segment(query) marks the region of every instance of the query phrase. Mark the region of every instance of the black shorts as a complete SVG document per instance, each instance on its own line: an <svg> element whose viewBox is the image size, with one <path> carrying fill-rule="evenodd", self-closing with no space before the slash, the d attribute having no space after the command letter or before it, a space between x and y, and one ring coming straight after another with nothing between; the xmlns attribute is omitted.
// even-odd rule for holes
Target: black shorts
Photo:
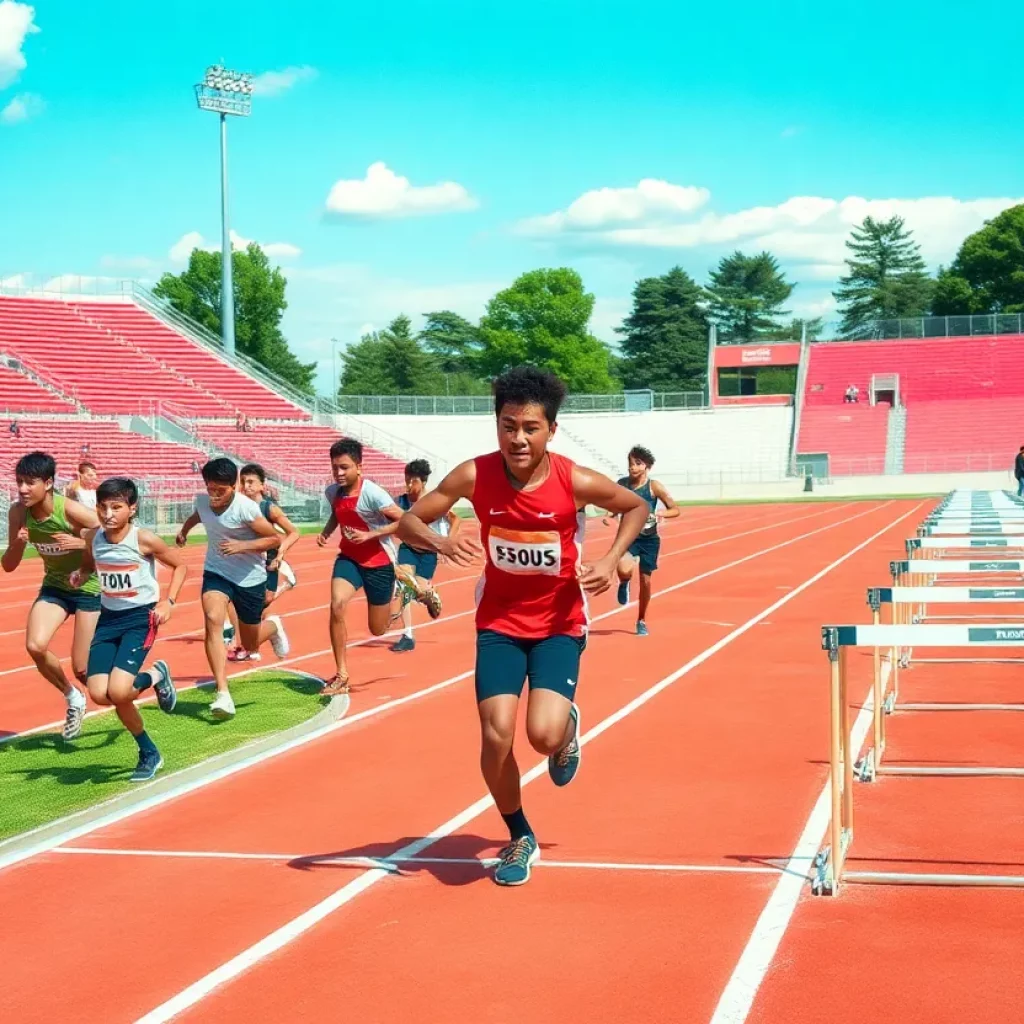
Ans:
<svg viewBox="0 0 1024 1024"><path fill-rule="evenodd" d="M335 561L332 573L332 579L342 579L348 581L357 592L361 587L365 587L367 604L375 606L390 605L394 591L395 577L394 566L389 562L385 565L370 567L363 566L344 556L338 556Z"/></svg>
<svg viewBox="0 0 1024 1024"><path fill-rule="evenodd" d="M415 576L428 581L432 579L436 571L438 559L437 553L430 551L418 551L402 543L399 549L398 558L398 564L410 566Z"/></svg>
<svg viewBox="0 0 1024 1024"><path fill-rule="evenodd" d="M202 587L202 593L217 592L226 595L234 606L239 622L248 625L259 625L265 610L266 583L244 586L235 583L215 573L204 571Z"/></svg>
<svg viewBox="0 0 1024 1024"><path fill-rule="evenodd" d="M39 591L36 601L54 604L62 608L67 616L72 616L79 612L99 612L101 608L101 600L99 594L84 593L79 590L66 590L50 585L44 584Z"/></svg>
<svg viewBox="0 0 1024 1024"><path fill-rule="evenodd" d="M149 651L156 639L157 627L153 619L153 604L135 608L117 611L102 609L88 657L87 677L98 675L109 675L115 667L135 676L141 671Z"/></svg>
<svg viewBox="0 0 1024 1024"><path fill-rule="evenodd" d="M586 646L586 637L558 635L537 639L516 638L491 630L481 630L477 632L475 682L477 702L499 695L519 696L527 678L531 689L552 690L572 701L577 687L581 656Z"/></svg>
<svg viewBox="0 0 1024 1024"><path fill-rule="evenodd" d="M628 549L628 554L632 556L638 560L641 574L648 575L654 572L658 567L658 559L661 543L661 539L658 535L644 536L637 537Z"/></svg>

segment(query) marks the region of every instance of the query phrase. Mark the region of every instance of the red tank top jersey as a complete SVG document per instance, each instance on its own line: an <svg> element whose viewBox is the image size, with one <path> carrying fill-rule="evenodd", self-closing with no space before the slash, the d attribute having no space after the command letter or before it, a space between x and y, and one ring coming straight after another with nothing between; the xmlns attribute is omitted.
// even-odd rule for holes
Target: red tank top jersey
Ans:
<svg viewBox="0 0 1024 1024"><path fill-rule="evenodd" d="M372 530L388 524L389 520L379 513L379 509L395 503L390 495L372 481L361 479L359 487L352 493L345 496L335 484L328 487L327 494L339 528L348 527L362 531ZM390 539L383 541L375 538L363 543L355 543L348 540L340 529L339 554L368 569L392 564L393 560L384 545L390 545Z"/></svg>
<svg viewBox="0 0 1024 1024"><path fill-rule="evenodd" d="M485 569L477 588L477 630L493 630L516 638L533 639L562 634L584 636L588 623L586 600L577 578L577 567L581 561L585 513L577 510L572 481L573 462L564 456L548 453L550 472L543 484L531 491L516 490L507 478L501 452L475 458L476 478L472 503L481 527L481 539L486 559Z"/></svg>

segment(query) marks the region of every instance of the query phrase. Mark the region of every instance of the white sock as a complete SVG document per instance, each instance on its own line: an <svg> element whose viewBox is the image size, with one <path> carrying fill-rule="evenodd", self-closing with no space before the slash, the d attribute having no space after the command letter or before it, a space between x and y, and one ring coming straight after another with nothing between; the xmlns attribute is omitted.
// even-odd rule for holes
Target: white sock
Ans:
<svg viewBox="0 0 1024 1024"><path fill-rule="evenodd" d="M410 625L403 630L403 635L409 639L413 639L413 629Z"/></svg>
<svg viewBox="0 0 1024 1024"><path fill-rule="evenodd" d="M66 696L66 700L69 705L84 706L86 702L84 695L75 687L71 685L70 692L64 696Z"/></svg>

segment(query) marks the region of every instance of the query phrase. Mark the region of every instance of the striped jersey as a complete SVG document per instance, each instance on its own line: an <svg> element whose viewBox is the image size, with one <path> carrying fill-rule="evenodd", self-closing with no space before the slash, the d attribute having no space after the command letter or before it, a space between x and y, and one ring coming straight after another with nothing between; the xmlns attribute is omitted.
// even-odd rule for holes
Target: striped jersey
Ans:
<svg viewBox="0 0 1024 1024"><path fill-rule="evenodd" d="M362 531L370 531L387 526L392 521L383 515L381 510L395 505L395 501L388 492L372 481L362 478L355 489L346 495L336 483L327 486L325 493L339 528L347 527ZM366 568L379 567L394 563L397 556L392 537L377 538L361 543L352 542L346 538L342 529L339 547L339 554Z"/></svg>
<svg viewBox="0 0 1024 1024"><path fill-rule="evenodd" d="M102 608L117 611L152 606L158 602L160 590L156 575L156 563L153 555L142 555L138 542L139 527L133 524L121 542L111 542L102 528L97 530L92 542L93 554L100 583Z"/></svg>

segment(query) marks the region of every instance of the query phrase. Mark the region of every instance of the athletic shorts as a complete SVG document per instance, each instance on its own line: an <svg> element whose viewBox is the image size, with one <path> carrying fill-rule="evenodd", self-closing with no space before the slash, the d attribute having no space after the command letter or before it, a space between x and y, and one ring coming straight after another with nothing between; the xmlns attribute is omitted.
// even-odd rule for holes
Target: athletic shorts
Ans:
<svg viewBox="0 0 1024 1024"><path fill-rule="evenodd" d="M156 639L157 627L153 619L153 604L122 610L102 609L88 657L87 677L98 675L109 675L115 667L135 676L141 671L149 651Z"/></svg>
<svg viewBox="0 0 1024 1024"><path fill-rule="evenodd" d="M217 574L205 571L203 575L202 593L217 592L226 595L234 606L239 622L248 625L260 625L265 608L266 582L243 587Z"/></svg>
<svg viewBox="0 0 1024 1024"><path fill-rule="evenodd" d="M436 571L438 558L437 553L426 551L420 552L402 543L399 549L398 556L398 564L410 566L415 576L428 581L432 579Z"/></svg>
<svg viewBox="0 0 1024 1024"><path fill-rule="evenodd" d="M363 566L344 556L338 556L335 561L331 578L347 580L357 592L361 587L365 587L367 603L374 606L390 605L394 591L395 577L394 567L390 562L386 565L370 567Z"/></svg>
<svg viewBox="0 0 1024 1024"><path fill-rule="evenodd" d="M658 567L658 557L662 538L656 535L650 536L638 536L628 549L628 554L632 556L638 560L641 574L648 575L654 572Z"/></svg>
<svg viewBox="0 0 1024 1024"><path fill-rule="evenodd" d="M477 634L475 678L476 699L478 703L488 698L500 695L520 696L524 683L528 678L530 689L552 690L573 701L578 682L581 655L586 647L586 637L559 635L538 639L515 638L492 630L479 630Z"/></svg>
<svg viewBox="0 0 1024 1024"><path fill-rule="evenodd" d="M84 593L78 590L71 590L67 591L51 585L43 584L35 600L57 605L62 608L67 616L72 616L79 612L98 612L101 608L101 600L99 594Z"/></svg>

